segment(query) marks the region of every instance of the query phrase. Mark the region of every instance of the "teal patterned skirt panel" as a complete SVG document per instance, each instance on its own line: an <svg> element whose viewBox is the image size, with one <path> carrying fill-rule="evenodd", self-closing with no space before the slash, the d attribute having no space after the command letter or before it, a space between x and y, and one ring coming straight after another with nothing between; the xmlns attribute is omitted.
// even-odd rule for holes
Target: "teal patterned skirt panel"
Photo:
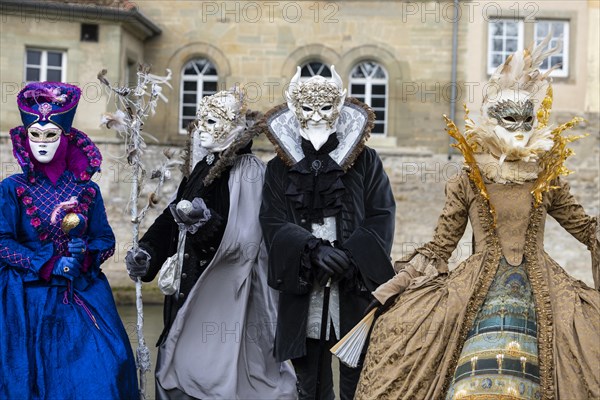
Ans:
<svg viewBox="0 0 600 400"><path fill-rule="evenodd" d="M525 262L518 266L511 266L502 258L496 275L461 352L452 384L446 396L446 400L487 400L498 399L535 400L540 398L536 312L531 286L524 267Z"/></svg>

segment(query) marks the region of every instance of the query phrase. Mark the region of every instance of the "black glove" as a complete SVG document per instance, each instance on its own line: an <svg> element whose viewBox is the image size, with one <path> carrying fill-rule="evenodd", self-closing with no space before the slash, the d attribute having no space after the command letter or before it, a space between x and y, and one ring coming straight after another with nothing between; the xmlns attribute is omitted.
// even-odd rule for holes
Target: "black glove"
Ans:
<svg viewBox="0 0 600 400"><path fill-rule="evenodd" d="M335 280L339 280L350 271L352 267L352 263L349 257L344 251L325 244L320 244L311 252L311 264L317 268L315 271L315 277L322 286L330 277Z"/></svg>
<svg viewBox="0 0 600 400"><path fill-rule="evenodd" d="M314 276L315 280L318 282L321 287L325 286L327 282L332 275L331 275L323 269L320 268L315 271Z"/></svg>
<svg viewBox="0 0 600 400"><path fill-rule="evenodd" d="M374 298L369 304L365 310L364 315L366 315L370 312L375 308L382 306L382 305L377 298Z"/></svg>
<svg viewBox="0 0 600 400"><path fill-rule="evenodd" d="M147 251L140 247L134 253L133 249L128 250L125 260L127 270L130 277L135 280L135 278L139 277L143 277L148 272L151 257Z"/></svg>
<svg viewBox="0 0 600 400"><path fill-rule="evenodd" d="M382 314L388 310L395 302L395 301L400 294L395 294L386 300L384 304L381 304L379 300L375 298L371 301L365 310L364 315L366 315L374 309L376 308L377 310L374 315L375 318L379 317Z"/></svg>
<svg viewBox="0 0 600 400"><path fill-rule="evenodd" d="M374 317L375 319L377 318L392 307L395 303L396 299L399 297L400 293L394 295L387 299L383 305L380 305L375 313ZM376 301L379 303L377 300Z"/></svg>

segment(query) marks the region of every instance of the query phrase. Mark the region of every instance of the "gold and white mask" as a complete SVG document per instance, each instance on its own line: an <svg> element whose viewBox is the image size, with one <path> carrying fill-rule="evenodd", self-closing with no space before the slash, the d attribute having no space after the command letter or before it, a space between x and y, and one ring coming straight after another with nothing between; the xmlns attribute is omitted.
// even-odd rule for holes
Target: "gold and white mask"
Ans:
<svg viewBox="0 0 600 400"><path fill-rule="evenodd" d="M523 90L505 89L498 92L496 97L492 100L488 99L483 105L481 111L481 122L477 127L473 127L469 135L472 141L476 142L483 150L498 158L501 164L505 161L518 161L533 162L552 147L553 142L548 128L535 126L537 122L535 112L534 96L529 92Z"/></svg>
<svg viewBox="0 0 600 400"><path fill-rule="evenodd" d="M534 109L533 102L528 99L522 101L504 100L495 104L488 109L488 117L495 118L500 126L510 132L529 132L533 129L534 113ZM523 136L517 133L517 140L523 140Z"/></svg>
<svg viewBox="0 0 600 400"><path fill-rule="evenodd" d="M554 145L552 134L546 116L542 122L537 120L537 111L541 109L543 99L547 96L551 81L549 76L554 67L544 71L539 71L543 61L560 50L560 45L551 48L550 43L553 36L551 31L542 41L530 47L516 52L508 56L505 61L496 68L486 85L481 111L481 119L478 123L466 118L466 140L479 154L487 153L497 160L500 165L505 161L513 161L535 163Z"/></svg>
<svg viewBox="0 0 600 400"><path fill-rule="evenodd" d="M213 95L202 98L199 104L197 114L199 139L200 145L210 152L219 152L224 150L230 146L238 135L243 132L245 125L245 114L241 91L235 89L233 90L222 91Z"/></svg>
<svg viewBox="0 0 600 400"><path fill-rule="evenodd" d="M47 123L41 126L38 122L29 127L27 131L29 143L33 157L39 162L44 164L52 161L60 144L60 139L62 132L58 126L52 123Z"/></svg>
<svg viewBox="0 0 600 400"><path fill-rule="evenodd" d="M486 114L483 118L488 118L497 124L494 131L499 137L501 141L505 143L512 148L524 148L528 146L533 133L533 126L535 119L533 101L524 94L514 91L503 92L499 100L490 104L486 109Z"/></svg>
<svg viewBox="0 0 600 400"><path fill-rule="evenodd" d="M295 114L300 126L300 135L311 142L316 150L320 149L327 140L331 133L335 132L336 124L343 106L346 94L341 78L331 65L332 78L328 79L318 75L312 77L304 82L299 82L301 68L297 66L297 71L290 83L289 89L284 93L289 109Z"/></svg>

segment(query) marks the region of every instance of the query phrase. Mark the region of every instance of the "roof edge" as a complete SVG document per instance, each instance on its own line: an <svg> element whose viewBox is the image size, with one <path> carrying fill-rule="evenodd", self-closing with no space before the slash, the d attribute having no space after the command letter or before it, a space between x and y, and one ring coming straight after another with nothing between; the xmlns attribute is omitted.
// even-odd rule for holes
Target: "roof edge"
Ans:
<svg viewBox="0 0 600 400"><path fill-rule="evenodd" d="M118 23L123 23L125 27L137 34L140 39L145 41L161 34L162 30L153 22L135 7L127 8L126 5L117 7L112 7L88 3L89 4L68 3L48 1L20 0L0 0L0 13L7 14L20 15L23 20L26 16L39 19L43 17L52 22L59 22L62 20L72 22L84 22L94 23L94 21L106 21Z"/></svg>

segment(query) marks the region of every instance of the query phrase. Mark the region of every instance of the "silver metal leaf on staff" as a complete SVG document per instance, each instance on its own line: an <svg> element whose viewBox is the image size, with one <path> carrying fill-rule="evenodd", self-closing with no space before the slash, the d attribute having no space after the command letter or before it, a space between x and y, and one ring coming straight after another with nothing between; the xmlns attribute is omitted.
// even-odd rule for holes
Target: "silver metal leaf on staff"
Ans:
<svg viewBox="0 0 600 400"><path fill-rule="evenodd" d="M167 76L159 76L151 74L149 66L140 63L137 74L137 86L133 88L122 86L112 86L106 77L107 70L102 70L97 76L100 82L106 87L109 100L114 93L116 109L115 113L105 113L102 117L100 124L116 131L124 140L126 151L126 162L132 169L132 183L130 195L130 211L132 227L132 247L135 252L138 248L139 226L149 208L158 203L158 195L164 181L170 174L169 169L173 167L176 162L171 161L168 153L164 152L169 160L163 163L160 168L152 172L152 178L159 178L155 189L150 195L144 208L138 213L138 200L147 174L141 156L146 146L142 134L142 127L145 121L149 116L154 114L159 100L168 101L162 93L162 84L170 87L171 71L167 70ZM141 400L146 400L146 372L151 369L150 356L143 332L143 316L142 283L141 278L136 278L136 285L137 332L138 344L136 351L136 363L139 373L139 388Z"/></svg>

